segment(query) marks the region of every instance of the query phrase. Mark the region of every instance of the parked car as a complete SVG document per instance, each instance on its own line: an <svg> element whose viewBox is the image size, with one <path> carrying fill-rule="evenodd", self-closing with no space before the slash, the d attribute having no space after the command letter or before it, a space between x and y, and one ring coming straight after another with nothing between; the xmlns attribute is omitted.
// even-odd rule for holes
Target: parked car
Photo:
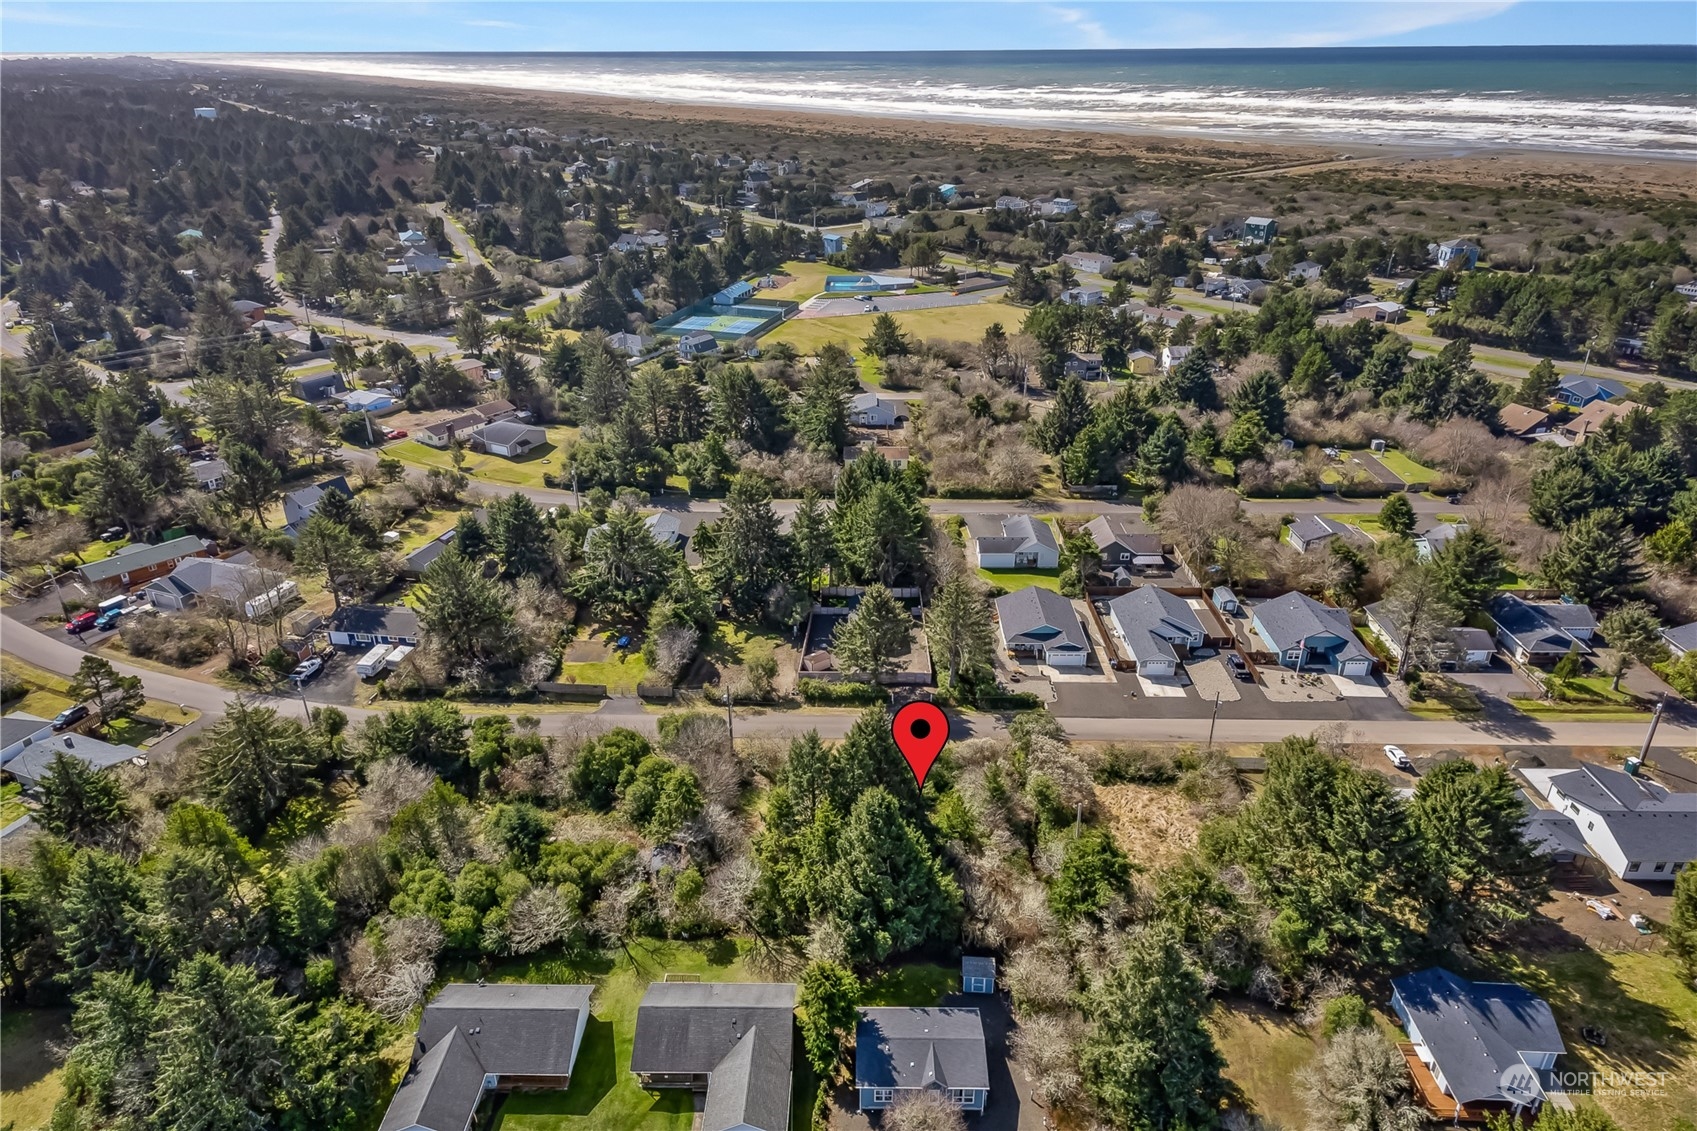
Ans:
<svg viewBox="0 0 1697 1131"><path fill-rule="evenodd" d="M106 631L113 628L126 611L122 606L101 611L93 623L93 628L98 631Z"/></svg>
<svg viewBox="0 0 1697 1131"><path fill-rule="evenodd" d="M392 441L399 440L407 438L409 434L407 430L395 428L385 430L384 435L385 439Z"/></svg>
<svg viewBox="0 0 1697 1131"><path fill-rule="evenodd" d="M1459 505L1462 501L1462 495L1459 493L1452 493L1446 496L1446 503L1453 505Z"/></svg>
<svg viewBox="0 0 1697 1131"><path fill-rule="evenodd" d="M99 614L92 609L78 614L66 622L66 633L76 634L87 631L95 625Z"/></svg>
<svg viewBox="0 0 1697 1131"><path fill-rule="evenodd" d="M303 662L294 668L289 675L289 679L299 685L305 684L317 676L323 669L325 665L323 659L314 656Z"/></svg>
<svg viewBox="0 0 1697 1131"><path fill-rule="evenodd" d="M1409 771L1413 769L1412 762L1406 753L1398 746L1387 743L1383 748L1388 759L1399 769Z"/></svg>
<svg viewBox="0 0 1697 1131"><path fill-rule="evenodd" d="M1243 681L1253 682L1253 675L1246 661L1238 654L1234 652L1226 654L1227 664L1234 677Z"/></svg>
<svg viewBox="0 0 1697 1131"><path fill-rule="evenodd" d="M77 704L59 713L53 720L52 727L53 731L62 731L88 717L90 710L85 704Z"/></svg>

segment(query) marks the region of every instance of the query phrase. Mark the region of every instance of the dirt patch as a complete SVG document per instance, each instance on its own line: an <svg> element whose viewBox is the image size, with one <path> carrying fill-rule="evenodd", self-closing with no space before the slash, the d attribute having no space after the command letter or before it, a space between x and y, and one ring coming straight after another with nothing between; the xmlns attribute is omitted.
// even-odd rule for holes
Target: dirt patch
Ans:
<svg viewBox="0 0 1697 1131"><path fill-rule="evenodd" d="M1116 841L1132 860L1147 869L1154 870L1177 862L1193 850L1198 840L1199 823L1192 804L1175 789L1132 784L1096 785L1095 795Z"/></svg>

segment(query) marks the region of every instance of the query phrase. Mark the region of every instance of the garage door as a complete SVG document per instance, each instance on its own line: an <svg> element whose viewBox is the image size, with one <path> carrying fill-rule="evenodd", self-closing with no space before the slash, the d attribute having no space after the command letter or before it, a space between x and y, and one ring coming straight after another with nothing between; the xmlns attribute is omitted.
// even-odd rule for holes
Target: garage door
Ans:
<svg viewBox="0 0 1697 1131"><path fill-rule="evenodd" d="M1168 661L1145 661L1138 666L1139 673L1148 677L1171 678L1175 673L1175 665Z"/></svg>
<svg viewBox="0 0 1697 1131"><path fill-rule="evenodd" d="M1044 661L1053 666L1060 667L1083 666L1086 661L1086 654L1081 651L1072 652L1066 651L1046 651Z"/></svg>
<svg viewBox="0 0 1697 1131"><path fill-rule="evenodd" d="M1345 660L1341 665L1340 674L1348 676L1365 676L1369 674L1371 669L1371 661L1363 659Z"/></svg>

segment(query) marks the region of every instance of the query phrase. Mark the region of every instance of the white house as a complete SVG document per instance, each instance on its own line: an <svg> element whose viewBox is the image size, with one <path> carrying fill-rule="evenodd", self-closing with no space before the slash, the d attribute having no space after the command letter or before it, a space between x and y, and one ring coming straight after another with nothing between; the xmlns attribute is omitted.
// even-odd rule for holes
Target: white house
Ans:
<svg viewBox="0 0 1697 1131"><path fill-rule="evenodd" d="M850 397L848 405L848 423L862 427L893 428L908 418L908 407L906 402L880 397L877 393L863 392Z"/></svg>
<svg viewBox="0 0 1697 1131"><path fill-rule="evenodd" d="M677 344L677 351L681 357L693 357L716 352L719 344L710 332L697 330L687 333L680 337Z"/></svg>
<svg viewBox="0 0 1697 1131"><path fill-rule="evenodd" d="M1584 655L1590 653L1589 642L1596 629L1595 615L1588 606L1579 604L1527 602L1512 594L1499 594L1488 605L1486 611L1495 626L1498 643L1518 662L1524 664L1553 665L1572 650Z"/></svg>
<svg viewBox="0 0 1697 1131"><path fill-rule="evenodd" d="M474 449L505 458L518 458L547 443L547 433L542 427L507 420L490 422L472 431L469 435L470 444Z"/></svg>
<svg viewBox="0 0 1697 1131"><path fill-rule="evenodd" d="M1437 267L1441 270L1453 267L1458 270L1471 270L1475 267L1481 251L1480 245L1468 240L1459 238L1443 241L1431 249Z"/></svg>
<svg viewBox="0 0 1697 1131"><path fill-rule="evenodd" d="M986 1042L979 1010L970 1008L946 1007L938 1008L861 1008L856 1032L855 1077L859 1111L885 1110L920 1092L937 1092L962 1111L983 1112L990 1088Z"/></svg>
<svg viewBox="0 0 1697 1131"><path fill-rule="evenodd" d="M1085 251L1063 254L1059 260L1076 271L1097 275L1103 275L1113 268L1114 260L1110 255Z"/></svg>
<svg viewBox="0 0 1697 1131"><path fill-rule="evenodd" d="M378 644L417 646L420 642L420 628L417 614L406 606L345 605L334 613L328 632L329 642L336 647L363 649Z"/></svg>
<svg viewBox="0 0 1697 1131"><path fill-rule="evenodd" d="M1193 347L1185 345L1169 345L1162 347L1160 358L1162 372L1169 372L1175 367L1183 362L1190 354Z"/></svg>
<svg viewBox="0 0 1697 1131"><path fill-rule="evenodd" d="M1027 515L970 515L966 517L967 532L971 536L975 566L985 569L1056 569L1059 564L1059 547L1053 530L1047 521Z"/></svg>
<svg viewBox="0 0 1697 1131"><path fill-rule="evenodd" d="M1583 763L1575 770L1526 769L1520 772L1543 793L1555 809L1573 818L1593 855L1617 877L1639 881L1670 881L1697 857L1697 793L1675 793L1654 782L1607 767Z"/></svg>
<svg viewBox="0 0 1697 1131"><path fill-rule="evenodd" d="M1077 203L1070 198L1062 197L1057 197L1042 203L1041 208L1042 213L1046 215L1069 215L1075 213L1078 207Z"/></svg>
<svg viewBox="0 0 1697 1131"><path fill-rule="evenodd" d="M1031 204L1025 199L1017 196L1003 195L996 198L995 208L1012 212L1021 213L1027 212Z"/></svg>
<svg viewBox="0 0 1697 1131"><path fill-rule="evenodd" d="M1543 999L1516 984L1472 982L1438 966L1392 979L1392 1009L1404 1027L1420 1065L1440 1091L1460 1106L1476 1112L1535 1113L1546 1098L1539 1073L1553 1069L1556 1059L1566 1051L1551 1008ZM1428 1090L1417 1085L1416 1096Z"/></svg>
<svg viewBox="0 0 1697 1131"><path fill-rule="evenodd" d="M1086 286L1081 286L1067 289L1061 293L1060 300L1063 304L1084 307L1096 306L1100 305L1105 301L1106 293L1102 288Z"/></svg>
<svg viewBox="0 0 1697 1131"><path fill-rule="evenodd" d="M1184 598L1157 586L1146 585L1113 599L1108 606L1108 618L1140 674L1152 677L1170 677L1176 674L1179 661L1206 641L1206 632L1197 610Z"/></svg>
<svg viewBox="0 0 1697 1131"><path fill-rule="evenodd" d="M1091 653L1087 635L1071 601L1054 590L1034 585L997 598L996 607L999 633L1004 650L1017 658L1033 659L1057 667L1085 666Z"/></svg>

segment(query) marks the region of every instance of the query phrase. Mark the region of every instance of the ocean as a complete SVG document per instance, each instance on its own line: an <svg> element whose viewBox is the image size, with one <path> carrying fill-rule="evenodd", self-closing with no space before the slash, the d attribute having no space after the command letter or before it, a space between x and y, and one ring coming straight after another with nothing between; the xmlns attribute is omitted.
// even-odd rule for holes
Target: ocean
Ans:
<svg viewBox="0 0 1697 1131"><path fill-rule="evenodd" d="M381 54L196 56L198 60L308 72L739 107L757 107L980 123L1303 142L1607 152L1666 157L1697 156L1697 46L1630 47L1320 48L1315 49L905 53L641 54Z"/></svg>

